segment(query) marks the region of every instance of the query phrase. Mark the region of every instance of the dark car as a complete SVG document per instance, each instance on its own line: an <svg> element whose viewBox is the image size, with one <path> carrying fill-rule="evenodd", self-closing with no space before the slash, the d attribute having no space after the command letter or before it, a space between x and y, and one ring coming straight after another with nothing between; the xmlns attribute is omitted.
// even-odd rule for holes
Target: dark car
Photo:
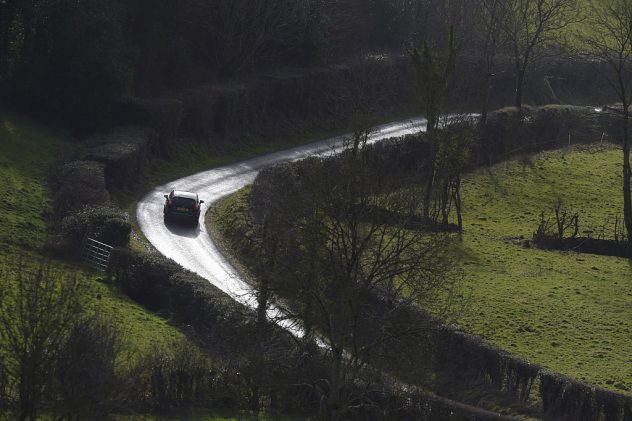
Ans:
<svg viewBox="0 0 632 421"><path fill-rule="evenodd" d="M197 226L199 222L200 210L201 204L205 202L199 199L197 194L189 192L173 190L169 195L164 195L165 199L166 199L163 210L165 223L176 219L187 220Z"/></svg>

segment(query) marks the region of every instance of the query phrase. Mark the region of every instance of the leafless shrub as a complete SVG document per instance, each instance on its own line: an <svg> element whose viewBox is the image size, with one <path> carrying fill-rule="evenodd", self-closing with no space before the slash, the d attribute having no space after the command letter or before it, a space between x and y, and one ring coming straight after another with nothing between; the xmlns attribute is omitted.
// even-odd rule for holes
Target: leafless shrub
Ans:
<svg viewBox="0 0 632 421"><path fill-rule="evenodd" d="M564 206L560 198L552 209L555 216L553 222L550 218L546 218L543 210L540 215L540 222L536 230L533 235L534 242L550 241L551 240L561 241L565 239L572 239L576 238L579 231L579 214L575 212L571 212Z"/></svg>
<svg viewBox="0 0 632 421"><path fill-rule="evenodd" d="M46 264L42 263L34 267L27 267L22 260L15 262L9 262L0 274L0 350L3 356L3 366L9 380L0 394L8 406L9 412L15 419L26 420L35 420L43 409L46 395L51 392L51 380L58 354L72 326L80 319L82 312L80 300L81 280L74 275L68 276Z"/></svg>

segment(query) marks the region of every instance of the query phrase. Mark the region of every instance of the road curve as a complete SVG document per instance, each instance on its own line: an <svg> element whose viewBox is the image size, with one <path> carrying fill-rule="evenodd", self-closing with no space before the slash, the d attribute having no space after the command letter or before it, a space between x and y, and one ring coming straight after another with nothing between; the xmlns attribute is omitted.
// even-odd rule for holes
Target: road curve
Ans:
<svg viewBox="0 0 632 421"><path fill-rule="evenodd" d="M215 203L226 196L253 182L258 172L267 167L280 163L298 160L309 156L330 154L341 147L348 136L343 135L314 143L264 155L255 158L202 172L158 186L142 198L138 203L136 217L141 230L151 244L161 253L187 269L198 274L235 299L253 308L256 303L251 287L239 276L238 272L221 253L209 236L202 218L199 227L193 228L171 224L165 225L162 212L164 201L163 195L174 189L186 190L198 193L200 198L205 201L204 212ZM426 130L426 119L410 119L378 126L374 129L369 141L373 142L388 138L401 136Z"/></svg>

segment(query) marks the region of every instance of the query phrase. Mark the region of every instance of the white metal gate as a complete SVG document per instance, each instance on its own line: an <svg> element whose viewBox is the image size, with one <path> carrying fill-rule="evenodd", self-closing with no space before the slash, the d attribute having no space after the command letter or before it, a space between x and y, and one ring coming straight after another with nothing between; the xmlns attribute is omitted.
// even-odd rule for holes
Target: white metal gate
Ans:
<svg viewBox="0 0 632 421"><path fill-rule="evenodd" d="M111 253L113 247L104 243L98 241L89 237L85 237L82 257L85 262L93 268L103 272L107 271Z"/></svg>

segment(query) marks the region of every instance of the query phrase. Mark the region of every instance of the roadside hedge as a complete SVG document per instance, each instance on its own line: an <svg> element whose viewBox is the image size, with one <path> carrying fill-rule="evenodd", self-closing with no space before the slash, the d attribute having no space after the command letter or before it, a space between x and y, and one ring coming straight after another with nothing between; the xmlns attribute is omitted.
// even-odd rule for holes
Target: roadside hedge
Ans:
<svg viewBox="0 0 632 421"><path fill-rule="evenodd" d="M433 370L440 375L474 387L484 384L519 402L525 403L535 401L540 403L542 411L547 419L630 421L632 416L632 397L600 388L545 370L541 367L515 357L500 348L492 346L479 337L459 331L411 308L408 318L418 327L426 330L428 334L409 344L410 349L421 349L412 365L424 365L428 355L432 355ZM478 167L509 157L524 153L534 153L543 150L572 144L599 141L603 136L616 142L616 115L603 115L590 108L554 105L542 107L507 108L491 113L478 142L473 146L471 167ZM299 198L290 192L301 191L301 174L314 164L308 161L285 164L262 171L254 182L251 194L251 210L254 220L261 217L263 206L283 206L284 201L293 200L293 209L300 209ZM363 159L370 164L371 173L380 174L384 171L390 171L389 178L404 181L412 179L425 160L423 134L410 138L400 139L365 148ZM323 164L328 174L335 173L336 163ZM241 234L232 231L231 236L238 238ZM603 124L607 120L614 124Z"/></svg>
<svg viewBox="0 0 632 421"><path fill-rule="evenodd" d="M188 326L213 354L220 355L225 363L232 361L244 377L240 380L232 379L230 385L242 384L241 394L247 393L257 375L257 367L253 363L263 351L266 356L266 392L270 397L273 409L281 412L304 411L317 413L320 399L312 383L326 377L326 357L311 346L304 347L279 326L269 326L266 336L264 349L261 345L261 335L257 330L255 312L238 303L199 276L185 270L171 260L160 255L135 252L117 247L113 252L109 275L132 299L183 326ZM413 392L402 393L401 389L373 393L371 406L361 402L349 412L351 420L401 419L484 420L506 420L511 419L474 407L431 395ZM166 366L156 372L156 376L169 376Z"/></svg>
<svg viewBox="0 0 632 421"><path fill-rule="evenodd" d="M105 164L105 179L108 190L129 188L131 182L140 176L143 172L148 150L155 142L156 135L154 131L148 128L131 126L114 128L110 132L93 136L87 139L84 143L87 147L81 155L81 159L96 161Z"/></svg>
<svg viewBox="0 0 632 421"><path fill-rule="evenodd" d="M86 235L104 243L115 247L128 245L131 230L131 226L128 214L117 208L110 206L86 206L78 211L64 218L61 223L61 233L75 245L80 245Z"/></svg>
<svg viewBox="0 0 632 421"><path fill-rule="evenodd" d="M105 174L105 165L101 162L76 160L66 163L61 167L54 183L54 206L55 214L59 220L67 215L84 207L90 205L104 205L110 201L110 195L106 187Z"/></svg>

